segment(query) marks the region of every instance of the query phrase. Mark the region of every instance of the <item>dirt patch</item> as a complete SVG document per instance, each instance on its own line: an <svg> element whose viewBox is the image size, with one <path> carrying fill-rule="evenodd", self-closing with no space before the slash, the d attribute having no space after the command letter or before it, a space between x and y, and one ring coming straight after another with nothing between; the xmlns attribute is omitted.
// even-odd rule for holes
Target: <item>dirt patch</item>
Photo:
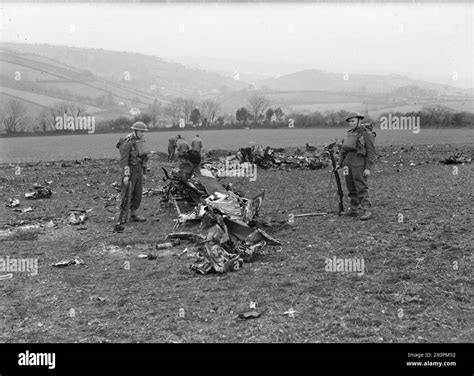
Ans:
<svg viewBox="0 0 474 376"><path fill-rule="evenodd" d="M357 342L468 342L474 339L470 321L472 313L472 225L470 217L472 198L472 165L457 165L457 175L451 166L442 165L438 161L455 150L455 146L435 145L403 149L397 146L379 148L379 157L369 184L375 217L367 222L335 216L296 218L294 223L267 228L268 232L284 241L283 246L270 246L238 272L202 276L189 271L187 257L177 257L189 244L185 242L176 247L159 251L154 248L172 230L176 213L159 205L160 196L143 197L141 213L148 219L145 223L130 223L122 234L113 233L114 218L119 212L112 183L120 178L117 160L90 160L71 167L62 167L60 162L23 167L20 175L9 165L1 166L0 199L19 198L20 208L33 207L33 212L20 213L4 206L0 208L0 230L15 229L22 220L23 225L54 222L55 226L5 239L0 236L0 257L38 258L38 275L15 272L13 278L0 281L0 290L4 304L0 305L1 342ZM259 171L255 182L240 178L225 179L249 197L267 189L260 217L278 222L288 220L289 215L328 210L330 201L334 210L337 204L334 181L330 186L329 169L312 171ZM348 271L327 271L327 259L364 259L364 275ZM161 166L170 167L166 162L152 156L146 188L158 188L163 184ZM52 198L26 201L23 193L31 191L33 184L51 180ZM78 208L91 210L82 226L66 223L70 212ZM252 303L262 315L251 320L237 320L235 315L249 310ZM84 264L55 268L50 264L77 256L84 260ZM141 259L139 254L156 254L156 259ZM459 147L467 154L471 153L469 146ZM188 227L188 231L198 231L198 227Z"/></svg>

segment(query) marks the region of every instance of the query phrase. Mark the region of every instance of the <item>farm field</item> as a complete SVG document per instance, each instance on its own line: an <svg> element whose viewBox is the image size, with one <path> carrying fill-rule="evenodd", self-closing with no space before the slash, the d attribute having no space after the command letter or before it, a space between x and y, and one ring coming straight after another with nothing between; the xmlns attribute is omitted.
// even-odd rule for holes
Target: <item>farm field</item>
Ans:
<svg viewBox="0 0 474 376"><path fill-rule="evenodd" d="M190 142L196 133L201 134L206 150L219 149L236 151L240 148L250 146L254 143L276 147L303 147L307 143L320 146L343 137L345 129L278 129L269 131L264 129L236 130L205 130L197 129L156 132L146 134L148 148L152 150L166 152L169 139L179 133ZM7 138L0 138L0 163L29 162L82 159L86 156L93 158L118 158L118 152L115 146L122 134L95 134L88 135L54 136ZM409 130L399 131L385 131L374 129L377 133L376 145L403 145L408 146L420 144L474 144L474 137L472 129L425 129L421 126L420 133L416 134Z"/></svg>
<svg viewBox="0 0 474 376"><path fill-rule="evenodd" d="M415 104L397 105L361 103L351 103L337 102L333 103L297 104L288 104L288 111L295 111L304 113L332 111L338 111L342 109L349 111L364 112L367 106L367 108L371 117L377 117L384 113L392 112L393 113L397 112L406 113L417 111L420 111L423 107L432 106L444 106L456 112L474 112L474 101L466 99L464 100L448 101L450 100L442 101L444 100Z"/></svg>
<svg viewBox="0 0 474 376"><path fill-rule="evenodd" d="M59 98L31 92L4 87L0 87L0 93L22 100L46 107L51 107L63 101L63 99ZM94 114L105 110L100 108L88 105L83 105L87 113Z"/></svg>
<svg viewBox="0 0 474 376"><path fill-rule="evenodd" d="M310 171L259 170L256 182L241 178L224 179L248 197L267 189L260 216L275 224L264 229L283 242L282 246L268 246L240 271L202 276L190 271L187 258L176 256L190 244L184 243L169 250L159 251L157 260L140 259L137 255L151 251L173 227L174 209L160 207L159 196L143 197L141 213L148 222L128 224L124 233L114 234L112 230L119 202L100 199L116 193L112 185L120 176L117 159L93 159L74 164L57 161L22 167L18 176L7 163L0 167L0 201L18 197L21 208L31 207L33 211L22 214L2 205L0 209L0 254L14 258L38 258L38 274L17 273L10 279L0 280L0 293L4 302L0 307L0 342L198 342L277 343L360 342L383 343L470 342L474 340L470 294L472 290L472 165L458 165L457 175L451 166L440 165L439 160L458 149L468 155L472 150L464 135L459 132L456 143L441 139L434 145L390 146L386 140L378 149L378 159L369 183L375 218L365 222L332 214L322 217L295 218L294 224L286 223L290 214L330 210L329 198L336 188L329 184L329 169ZM364 259L365 268L362 274L325 271L325 259L334 257ZM160 154L152 156L146 188L159 188L163 185L161 167L172 168ZM24 194L43 181L51 181L52 198L27 202ZM78 207L90 211L84 226L70 226L66 220L71 210ZM7 224L46 224L52 220L55 226L6 234ZM234 316L248 309L253 301L262 316L251 320L238 320ZM85 264L56 268L50 264L79 255ZM200 232L198 227L188 225L183 230ZM293 309L294 315L283 314Z"/></svg>

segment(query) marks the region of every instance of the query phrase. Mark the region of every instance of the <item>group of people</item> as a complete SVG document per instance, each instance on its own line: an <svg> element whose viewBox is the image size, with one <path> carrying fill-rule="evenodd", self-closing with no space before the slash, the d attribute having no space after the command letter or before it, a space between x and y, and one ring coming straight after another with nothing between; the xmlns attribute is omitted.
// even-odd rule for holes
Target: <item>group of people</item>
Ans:
<svg viewBox="0 0 474 376"><path fill-rule="evenodd" d="M368 179L375 161L374 134L361 123L364 118L361 114L355 113L347 117L346 121L351 128L347 131L343 142L337 169L342 169L350 201L350 208L341 214L348 216L359 217L362 221L372 218L371 207L368 191ZM136 212L141 202L143 185L146 180L147 164L148 156L144 146L144 132L148 131L147 125L142 122L136 122L131 126L132 133L120 141L117 146L120 150L120 164L122 171L121 196L120 214L118 222L115 226L115 231L120 232L124 230L123 224L127 222L130 211L130 222L144 222L145 218L138 216ZM203 149L203 143L198 134L189 145L180 134L168 140L168 162L175 162L175 154L181 163L180 168L187 177L191 176L195 166L199 166Z"/></svg>
<svg viewBox="0 0 474 376"><path fill-rule="evenodd" d="M201 155L203 150L203 144L202 140L198 134L192 141L190 146L181 135L178 135L169 139L168 146L168 161L173 163L175 159L175 155L177 155L178 159L183 158L186 153L190 150L197 152Z"/></svg>

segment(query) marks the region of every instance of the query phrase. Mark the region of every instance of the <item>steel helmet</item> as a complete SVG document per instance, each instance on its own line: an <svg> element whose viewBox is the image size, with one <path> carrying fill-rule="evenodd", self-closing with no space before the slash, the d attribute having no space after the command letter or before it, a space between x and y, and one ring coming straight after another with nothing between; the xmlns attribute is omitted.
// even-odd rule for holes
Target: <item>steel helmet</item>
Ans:
<svg viewBox="0 0 474 376"><path fill-rule="evenodd" d="M140 122L135 122L131 127L132 130L136 130L145 132L149 130L148 129L145 123L138 121Z"/></svg>
<svg viewBox="0 0 474 376"><path fill-rule="evenodd" d="M363 118L364 120L364 116L359 113L353 113L351 114L345 119L347 123L351 118L358 118L362 120Z"/></svg>

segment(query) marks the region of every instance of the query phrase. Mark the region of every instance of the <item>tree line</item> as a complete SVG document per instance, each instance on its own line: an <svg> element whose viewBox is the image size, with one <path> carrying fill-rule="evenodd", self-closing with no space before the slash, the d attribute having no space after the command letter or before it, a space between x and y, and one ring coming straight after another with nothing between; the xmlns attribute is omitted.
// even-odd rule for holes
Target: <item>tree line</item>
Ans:
<svg viewBox="0 0 474 376"><path fill-rule="evenodd" d="M234 114L220 114L220 105L216 100L208 99L199 101L194 99L178 98L173 99L168 105L162 105L156 100L144 110L134 116L121 116L115 119L98 121L96 125L96 132L101 133L121 131L127 129L136 121L142 121L154 129L167 127L180 128L191 126L213 128L241 128L245 127L260 128L280 128L284 127L307 128L335 128L345 125L345 118L350 114L347 110L303 113L293 111L285 115L281 107L272 107L268 99L260 94L250 95L246 106L237 108ZM0 114L0 123L6 134L12 134L30 131L37 132L57 132L56 119L65 115L76 118L82 116L89 116L85 106L77 103L67 102L62 102L43 109L34 119L29 116L25 105L17 99L11 99L4 104ZM471 127L474 123L474 113L468 112L456 112L444 106L438 105L424 106L421 110L402 113L388 111L375 118L367 115L364 121L371 123L378 128L381 116L403 116L418 117L423 128L460 128Z"/></svg>

